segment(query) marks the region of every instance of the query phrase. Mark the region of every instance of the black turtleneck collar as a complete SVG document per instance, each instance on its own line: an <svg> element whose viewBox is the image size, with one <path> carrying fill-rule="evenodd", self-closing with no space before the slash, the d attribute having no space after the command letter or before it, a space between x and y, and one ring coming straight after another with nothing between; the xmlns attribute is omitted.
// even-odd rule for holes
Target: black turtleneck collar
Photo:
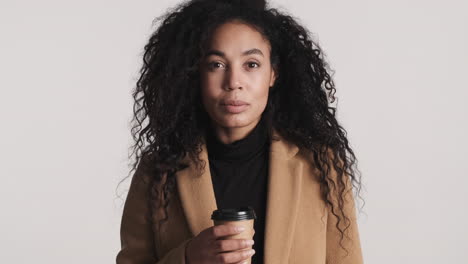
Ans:
<svg viewBox="0 0 468 264"><path fill-rule="evenodd" d="M268 141L268 135L263 115L262 117L253 130L244 138L233 142L229 144L225 144L219 140L212 129L209 129L206 134L206 142L209 159L216 160L222 160L231 162L248 160L263 151L267 145Z"/></svg>

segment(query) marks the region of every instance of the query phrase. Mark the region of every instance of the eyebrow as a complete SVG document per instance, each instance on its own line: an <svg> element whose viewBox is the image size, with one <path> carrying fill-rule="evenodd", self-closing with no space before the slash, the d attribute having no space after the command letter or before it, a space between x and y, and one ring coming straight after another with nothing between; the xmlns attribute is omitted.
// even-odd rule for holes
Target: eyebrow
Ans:
<svg viewBox="0 0 468 264"><path fill-rule="evenodd" d="M258 48L254 48L252 49L247 50L241 53L243 54L241 55L245 56L249 55L256 54L263 56L264 56L260 49L256 49ZM207 57L211 55L216 55L221 57L225 57L225 53L221 51L217 50L209 50L206 54L205 56Z"/></svg>

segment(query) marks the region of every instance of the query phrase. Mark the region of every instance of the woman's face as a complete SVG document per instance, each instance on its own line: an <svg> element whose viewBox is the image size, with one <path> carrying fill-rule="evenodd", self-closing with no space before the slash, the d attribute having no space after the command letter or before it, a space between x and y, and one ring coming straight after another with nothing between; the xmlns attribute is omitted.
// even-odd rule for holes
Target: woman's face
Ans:
<svg viewBox="0 0 468 264"><path fill-rule="evenodd" d="M202 102L211 119L214 126L223 129L231 129L242 128L248 131L254 128L267 104L269 88L274 84L275 75L270 62L270 46L268 41L256 30L242 23L233 21L219 26L213 33L209 42L206 56L202 62L200 69Z"/></svg>

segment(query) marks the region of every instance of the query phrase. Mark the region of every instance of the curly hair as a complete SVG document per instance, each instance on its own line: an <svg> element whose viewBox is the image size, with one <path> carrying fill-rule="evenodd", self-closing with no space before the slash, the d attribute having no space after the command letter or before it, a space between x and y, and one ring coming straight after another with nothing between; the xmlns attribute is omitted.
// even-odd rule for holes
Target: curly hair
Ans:
<svg viewBox="0 0 468 264"><path fill-rule="evenodd" d="M269 131L276 129L281 136L295 144L309 154L319 172L319 180L322 198L338 220L336 227L341 233L341 247L345 231L350 226L350 220L344 210L344 196L349 190L347 180L352 180L352 186L360 190L361 182L356 157L348 142L346 132L336 119L336 108L331 105L336 100L335 96L336 89L322 51L318 44L312 40L310 32L298 23L295 18L274 8L267 7L265 1L231 0L194 0L183 2L161 16L156 18L154 22L161 22L144 47L143 63L133 96L134 102L131 134L135 142L132 148L131 156L136 155L130 174L142 163L146 163L150 169L151 183L148 198L152 205L157 197L161 197L166 217L160 221L167 221L167 208L176 183L175 176L176 172L189 166L181 162L187 154L198 166L201 161L198 156L202 150L204 131L208 124L209 118L201 103L199 69L210 35L220 25L230 21L237 20L254 27L268 40L271 47L270 60L277 74L276 82L270 89L265 113ZM338 200L330 194L335 190L338 195ZM344 227L339 223L344 221Z"/></svg>

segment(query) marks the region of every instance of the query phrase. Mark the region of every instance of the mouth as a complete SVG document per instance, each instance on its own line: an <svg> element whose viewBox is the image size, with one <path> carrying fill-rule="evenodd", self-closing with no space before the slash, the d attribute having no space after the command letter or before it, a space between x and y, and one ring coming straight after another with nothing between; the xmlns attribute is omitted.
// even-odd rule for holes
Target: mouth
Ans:
<svg viewBox="0 0 468 264"><path fill-rule="evenodd" d="M243 101L239 100L225 100L227 101L222 101L221 106L223 109L225 111L229 113L235 114L240 113L246 110L249 106L249 104Z"/></svg>
<svg viewBox="0 0 468 264"><path fill-rule="evenodd" d="M225 100L221 102L221 105L230 105L235 106L248 105L248 103L244 101L240 100Z"/></svg>

